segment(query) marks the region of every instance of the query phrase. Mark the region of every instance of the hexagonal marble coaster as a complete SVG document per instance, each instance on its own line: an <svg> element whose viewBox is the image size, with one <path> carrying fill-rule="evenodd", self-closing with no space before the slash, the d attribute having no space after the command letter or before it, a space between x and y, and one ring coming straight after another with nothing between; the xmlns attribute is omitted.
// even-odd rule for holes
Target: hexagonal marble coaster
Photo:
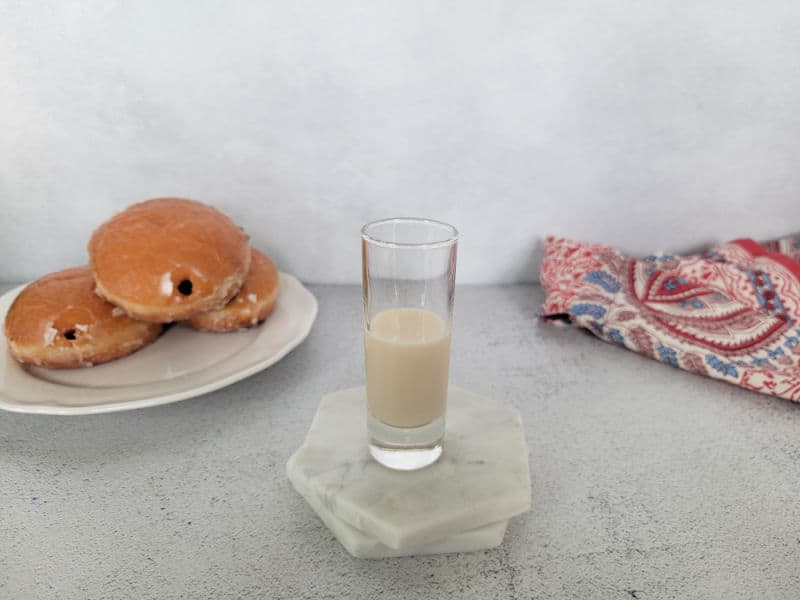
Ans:
<svg viewBox="0 0 800 600"><path fill-rule="evenodd" d="M400 550L391 548L370 537L336 517L320 503L317 497L312 494L307 496L301 493L308 503L345 549L353 556L357 558L377 559L402 556L468 552L493 548L501 544L508 524L507 520L492 524L454 535L445 539L416 547Z"/></svg>
<svg viewBox="0 0 800 600"><path fill-rule="evenodd" d="M366 425L366 395L363 387L335 392L322 399L304 443L289 460L286 471L290 481L349 551L355 555L372 556L477 550L499 545L508 519L530 509L531 495L527 448L520 416L516 410L451 385L448 400L447 425L443 455L437 463L420 471L406 472L393 471L378 464L368 455Z"/></svg>

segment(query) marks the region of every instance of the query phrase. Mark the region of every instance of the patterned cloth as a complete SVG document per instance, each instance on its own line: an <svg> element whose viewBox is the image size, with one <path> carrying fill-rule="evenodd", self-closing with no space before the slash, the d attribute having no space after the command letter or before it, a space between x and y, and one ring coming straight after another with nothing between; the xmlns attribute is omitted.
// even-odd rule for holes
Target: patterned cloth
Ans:
<svg viewBox="0 0 800 600"><path fill-rule="evenodd" d="M618 344L673 366L732 383L756 391L800 402L800 236L760 244L750 239L735 240L696 256L651 255L641 260L627 257L609 246L548 237L540 276L546 295L542 317L553 319L561 318L586 329L608 342Z"/></svg>

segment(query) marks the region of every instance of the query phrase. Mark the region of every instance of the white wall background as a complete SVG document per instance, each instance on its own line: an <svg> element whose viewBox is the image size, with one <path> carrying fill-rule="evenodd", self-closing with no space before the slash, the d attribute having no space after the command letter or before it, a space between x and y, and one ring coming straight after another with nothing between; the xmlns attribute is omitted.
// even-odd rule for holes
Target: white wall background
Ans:
<svg viewBox="0 0 800 600"><path fill-rule="evenodd" d="M532 280L543 235L552 232L616 244L638 254L660 249L679 251L736 236L767 237L800 230L800 5L796 1L562 0L419 1L131 2L100 0L22 2L4 0L0 6L0 280L22 280L85 261L85 243L94 226L131 202L160 195L183 195L216 204L245 226L256 244L272 254L282 268L312 282L359 282L359 226L367 220L394 215L425 215L453 222L462 231L458 280L463 283Z"/></svg>

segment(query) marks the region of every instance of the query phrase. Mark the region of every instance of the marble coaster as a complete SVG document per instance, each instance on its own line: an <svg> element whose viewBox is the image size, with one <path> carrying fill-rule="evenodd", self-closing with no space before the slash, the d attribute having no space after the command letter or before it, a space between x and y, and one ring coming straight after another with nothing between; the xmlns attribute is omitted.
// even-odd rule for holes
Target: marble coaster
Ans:
<svg viewBox="0 0 800 600"><path fill-rule="evenodd" d="M339 519L323 506L314 495L306 495L300 492L311 507L346 550L355 558L375 559L414 555L424 555L475 551L493 548L501 544L509 521L503 521L454 535L439 541L403 550L393 549L370 537Z"/></svg>
<svg viewBox="0 0 800 600"><path fill-rule="evenodd" d="M366 399L363 387L328 394L322 399L305 441L287 463L287 475L293 485L351 553L365 555L402 555L432 551L465 551L492 547L500 543L506 520L530 509L531 495L527 447L520 417L516 410L450 385L444 453L437 463L420 471L396 472L379 465L368 455L366 427ZM460 536L467 536L468 546Z"/></svg>

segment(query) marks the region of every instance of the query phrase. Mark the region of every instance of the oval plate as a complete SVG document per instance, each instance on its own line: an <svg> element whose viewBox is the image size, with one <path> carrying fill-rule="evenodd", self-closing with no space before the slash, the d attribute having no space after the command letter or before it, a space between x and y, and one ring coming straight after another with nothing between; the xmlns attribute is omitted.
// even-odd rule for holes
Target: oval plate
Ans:
<svg viewBox="0 0 800 600"><path fill-rule="evenodd" d="M206 333L175 325L152 344L127 357L89 368L53 370L22 365L11 357L4 342L0 346L0 409L23 413L63 415L81 415L134 409L164 404L197 396L224 387L267 368L281 359L306 338L316 318L318 307L315 297L293 276L281 272L281 287L275 309L262 325L251 329L229 333ZM19 286L0 297L0 322L4 322L6 313L14 299L25 286Z"/></svg>

